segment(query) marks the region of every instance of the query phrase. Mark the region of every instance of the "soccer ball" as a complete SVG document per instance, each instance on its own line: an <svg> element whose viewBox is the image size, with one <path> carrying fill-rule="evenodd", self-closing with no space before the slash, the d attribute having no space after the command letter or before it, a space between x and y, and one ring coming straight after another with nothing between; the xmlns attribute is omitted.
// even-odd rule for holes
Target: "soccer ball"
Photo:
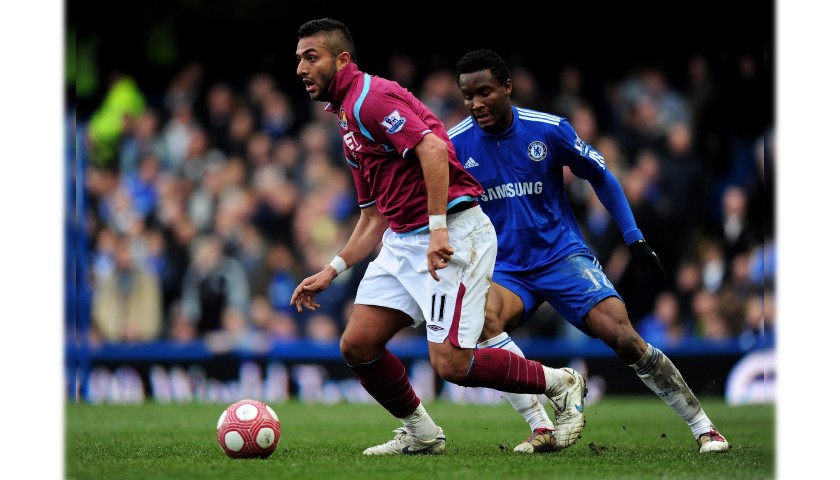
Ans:
<svg viewBox="0 0 840 480"><path fill-rule="evenodd" d="M222 413L217 422L217 439L222 450L231 458L266 458L272 454L278 445L281 435L281 427L278 416L272 408L261 401L250 399L243 399L228 406Z"/></svg>

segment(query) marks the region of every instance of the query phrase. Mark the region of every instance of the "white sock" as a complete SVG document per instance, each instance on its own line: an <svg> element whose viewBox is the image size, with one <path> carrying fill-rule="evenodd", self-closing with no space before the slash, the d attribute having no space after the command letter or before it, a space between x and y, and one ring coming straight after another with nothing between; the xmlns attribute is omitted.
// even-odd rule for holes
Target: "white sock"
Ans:
<svg viewBox="0 0 840 480"><path fill-rule="evenodd" d="M546 383L546 388L545 395L549 397L558 395L568 388L574 385L577 380L569 367L558 368L554 368L542 365L544 371Z"/></svg>
<svg viewBox="0 0 840 480"><path fill-rule="evenodd" d="M659 350L648 343L648 349L641 359L629 367L634 369L641 380L682 418L688 424L695 438L715 427L702 408L699 401L688 386L675 365Z"/></svg>
<svg viewBox="0 0 840 480"><path fill-rule="evenodd" d="M413 413L406 417L400 419L406 428L411 434L424 440L436 437L438 433L438 427L421 403Z"/></svg>
<svg viewBox="0 0 840 480"><path fill-rule="evenodd" d="M535 394L519 394L507 392L500 392L503 396L525 420L529 424L531 431L541 428L555 429L553 423L540 400L539 396ZM524 354L507 333L504 332L493 338L480 343L476 347L476 349L492 347L504 349L525 358Z"/></svg>

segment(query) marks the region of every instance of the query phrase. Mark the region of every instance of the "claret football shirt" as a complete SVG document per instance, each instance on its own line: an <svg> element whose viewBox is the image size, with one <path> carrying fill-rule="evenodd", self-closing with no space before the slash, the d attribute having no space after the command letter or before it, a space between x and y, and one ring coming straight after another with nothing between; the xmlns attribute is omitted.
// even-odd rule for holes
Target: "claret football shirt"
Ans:
<svg viewBox="0 0 840 480"><path fill-rule="evenodd" d="M336 100L325 108L337 115L346 160L352 171L360 207L365 208L375 205L387 219L392 230L400 235L428 230L428 207L427 192L420 163L412 150L430 131L448 143L449 155L449 176L448 209L463 201L472 201L484 191L478 181L469 174L455 157L455 151L441 121L409 91L396 82L362 72L352 63L339 72L330 87L331 97Z"/></svg>

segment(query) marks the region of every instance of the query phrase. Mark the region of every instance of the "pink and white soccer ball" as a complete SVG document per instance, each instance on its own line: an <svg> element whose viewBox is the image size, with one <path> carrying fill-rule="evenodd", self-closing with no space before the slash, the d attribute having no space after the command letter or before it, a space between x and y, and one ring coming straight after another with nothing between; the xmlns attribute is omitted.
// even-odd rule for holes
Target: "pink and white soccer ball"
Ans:
<svg viewBox="0 0 840 480"><path fill-rule="evenodd" d="M271 455L278 445L281 435L281 427L278 416L272 408L261 401L250 399L243 399L228 406L222 413L217 422L217 439L223 451L231 458L265 458Z"/></svg>

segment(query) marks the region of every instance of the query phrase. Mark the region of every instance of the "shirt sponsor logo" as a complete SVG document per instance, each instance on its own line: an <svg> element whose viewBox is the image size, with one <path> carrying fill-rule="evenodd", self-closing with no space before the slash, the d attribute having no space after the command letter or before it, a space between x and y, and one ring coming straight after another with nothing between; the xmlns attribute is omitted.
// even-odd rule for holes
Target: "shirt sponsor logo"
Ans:
<svg viewBox="0 0 840 480"><path fill-rule="evenodd" d="M492 187L486 188L480 199L485 202L495 200L507 198L528 196L529 195L540 195L543 190L543 183L539 182L526 182L508 183Z"/></svg>
<svg viewBox="0 0 840 480"><path fill-rule="evenodd" d="M406 120L402 117L396 108L393 112L383 119L381 125L385 127L388 134L393 134L399 132L405 124Z"/></svg>
<svg viewBox="0 0 840 480"><path fill-rule="evenodd" d="M528 147L528 155L531 160L537 162L541 161L546 158L547 154L547 148L546 144L540 141L535 141L530 143Z"/></svg>

